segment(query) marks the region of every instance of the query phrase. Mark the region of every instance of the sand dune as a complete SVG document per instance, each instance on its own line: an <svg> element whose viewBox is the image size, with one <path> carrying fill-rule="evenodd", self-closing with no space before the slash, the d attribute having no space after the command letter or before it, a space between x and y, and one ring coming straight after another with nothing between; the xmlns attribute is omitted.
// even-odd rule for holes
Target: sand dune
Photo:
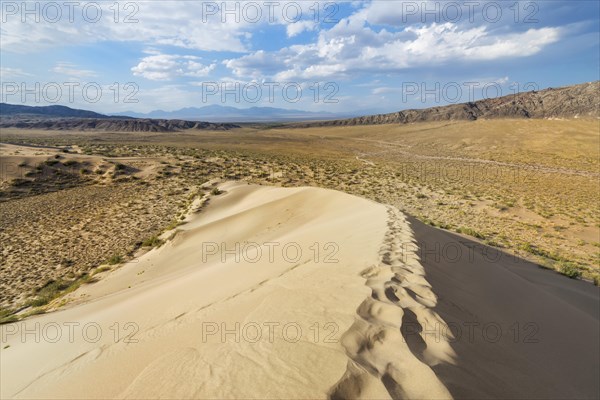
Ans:
<svg viewBox="0 0 600 400"><path fill-rule="evenodd" d="M598 290L587 283L571 281L515 259L497 261L479 250L458 263L429 250L434 244L474 247L476 243L417 223L394 208L330 190L311 188L286 189L230 183L219 186L225 193L213 197L201 213L191 213L178 232L168 232L169 241L112 272L95 284L87 285L72 293L69 309L2 326L1 373L1 398L369 398L597 398ZM498 340L481 340L481 325L494 323L505 330ZM514 341L513 323L535 323L534 343L526 325L518 329L520 340ZM476 322L475 341L459 330Z"/></svg>
<svg viewBox="0 0 600 400"><path fill-rule="evenodd" d="M445 343L416 353L402 338L399 328L408 315L418 320L439 318L430 308L436 302L416 260L404 266L394 255L396 241L411 239L405 219L396 211L379 204L337 192L311 188L283 189L230 184L221 187L226 193L214 198L204 212L193 217L171 241L131 262L99 282L76 291L73 295L80 303L62 311L3 326L2 371L2 397L43 398L321 398L341 396L388 398L402 393L421 396L450 397L447 391L429 367L453 356ZM395 271L406 278L406 286L393 282Z"/></svg>

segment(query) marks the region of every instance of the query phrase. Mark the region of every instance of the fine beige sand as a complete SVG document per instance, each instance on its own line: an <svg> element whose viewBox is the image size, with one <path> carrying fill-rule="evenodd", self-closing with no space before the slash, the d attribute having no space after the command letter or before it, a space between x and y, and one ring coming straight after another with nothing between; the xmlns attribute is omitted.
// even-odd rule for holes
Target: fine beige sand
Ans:
<svg viewBox="0 0 600 400"><path fill-rule="evenodd" d="M74 300L67 309L2 326L1 371L1 398L258 398L450 398L451 394L434 372L438 366L456 364L456 355L446 340L425 340L426 346L415 346L403 325L444 324L435 310L437 299L416 256L401 257L402 245L413 242L413 235L405 216L396 209L338 192L312 188L283 189L232 183L219 186L225 193L213 198L200 214L193 215L167 243L112 272L95 284L85 286L70 295Z"/></svg>

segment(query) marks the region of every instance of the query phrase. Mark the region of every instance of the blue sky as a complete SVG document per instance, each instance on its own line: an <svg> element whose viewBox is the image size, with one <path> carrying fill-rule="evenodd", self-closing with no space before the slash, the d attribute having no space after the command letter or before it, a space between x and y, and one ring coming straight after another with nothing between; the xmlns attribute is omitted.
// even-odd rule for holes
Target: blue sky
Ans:
<svg viewBox="0 0 600 400"><path fill-rule="evenodd" d="M339 113L352 111L389 112L409 108L420 108L514 93L534 88L556 87L599 79L599 1L368 1L342 2L320 1L250 1L232 2L168 1L77 2L70 7L64 2L27 2L2 1L0 30L2 101L35 105L60 104L107 113L127 111L148 112L156 109L171 110L215 104L240 107L267 106Z"/></svg>

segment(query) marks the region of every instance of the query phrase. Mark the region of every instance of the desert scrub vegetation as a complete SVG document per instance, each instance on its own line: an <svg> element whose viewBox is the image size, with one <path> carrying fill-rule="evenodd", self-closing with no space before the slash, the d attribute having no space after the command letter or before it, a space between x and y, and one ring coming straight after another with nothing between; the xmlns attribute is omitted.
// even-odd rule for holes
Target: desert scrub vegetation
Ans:
<svg viewBox="0 0 600 400"><path fill-rule="evenodd" d="M114 265L122 263L124 260L122 256L118 255L113 255L105 262L109 265Z"/></svg>
<svg viewBox="0 0 600 400"><path fill-rule="evenodd" d="M456 232L459 233L474 237L478 239L482 239L483 241L487 237L483 234L474 230L474 229L462 227L456 228Z"/></svg>
<svg viewBox="0 0 600 400"><path fill-rule="evenodd" d="M15 315L15 310L8 309L3 307L0 307L0 324L15 322L19 320L19 317Z"/></svg>
<svg viewBox="0 0 600 400"><path fill-rule="evenodd" d="M109 266L101 266L93 270L91 274L92 276L103 272L110 271L111 269L111 267Z"/></svg>
<svg viewBox="0 0 600 400"><path fill-rule="evenodd" d="M580 266L579 268L576 264L569 262L562 262L562 261L558 263L558 269L557 267L558 272L572 279L580 278L582 276L582 272ZM596 281L593 282L596 283Z"/></svg>
<svg viewBox="0 0 600 400"><path fill-rule="evenodd" d="M56 299L75 290L83 284L91 283L95 282L89 273L84 273L77 277L71 280L61 278L61 279L48 281L45 285L35 290L34 297L28 302L26 304L31 307L39 307L44 306Z"/></svg>
<svg viewBox="0 0 600 400"><path fill-rule="evenodd" d="M158 237L158 236L155 235L148 238L141 243L142 248L143 247L149 247L153 248L155 247L159 247L163 244L163 240Z"/></svg>

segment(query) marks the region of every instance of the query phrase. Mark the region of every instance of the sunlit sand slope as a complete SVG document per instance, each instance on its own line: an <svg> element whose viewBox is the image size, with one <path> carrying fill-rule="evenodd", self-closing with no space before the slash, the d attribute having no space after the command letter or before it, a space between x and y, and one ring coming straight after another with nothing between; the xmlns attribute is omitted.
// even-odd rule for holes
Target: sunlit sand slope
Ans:
<svg viewBox="0 0 600 400"><path fill-rule="evenodd" d="M341 396L382 398L402 395L450 397L429 366L452 361L452 351L446 343L434 343L426 349L416 349L402 338L400 326L407 321L435 320L439 317L430 310L436 300L416 259L402 261L397 254L399 243L412 240L405 218L395 209L338 192L312 188L285 189L227 183L202 213L195 215L169 242L120 268L97 283L83 287L71 296L81 304L60 311L2 327L2 397L33 398L321 398Z"/></svg>

